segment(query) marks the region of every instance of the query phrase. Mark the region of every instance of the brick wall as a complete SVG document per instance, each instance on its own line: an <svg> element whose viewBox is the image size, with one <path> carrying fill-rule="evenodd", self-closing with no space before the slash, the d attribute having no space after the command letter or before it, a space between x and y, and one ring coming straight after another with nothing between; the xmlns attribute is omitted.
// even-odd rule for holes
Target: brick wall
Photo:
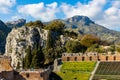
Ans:
<svg viewBox="0 0 120 80"><path fill-rule="evenodd" d="M3 78L6 80L14 80L14 71L3 71L1 72L0 73L0 78ZM0 79L1 80L3 79Z"/></svg>
<svg viewBox="0 0 120 80"><path fill-rule="evenodd" d="M103 54L95 55L91 54L93 55L85 55L71 54L63 54L62 57L62 61L99 61L97 60L102 61L120 61L120 55L101 55Z"/></svg>
<svg viewBox="0 0 120 80"><path fill-rule="evenodd" d="M11 65L11 58L6 56L0 56L0 78L4 78L6 80L14 80L14 73L13 69Z"/></svg>
<svg viewBox="0 0 120 80"><path fill-rule="evenodd" d="M36 71L21 71L20 74L25 80L49 80L50 70L45 70L47 71L42 70L38 71L40 70Z"/></svg>
<svg viewBox="0 0 120 80"><path fill-rule="evenodd" d="M51 69L47 68L49 69L43 69L45 70L41 69L33 71L19 71L21 72L14 71L11 65L11 58L6 56L0 56L0 80L2 79L9 80L49 80L49 76L51 72Z"/></svg>

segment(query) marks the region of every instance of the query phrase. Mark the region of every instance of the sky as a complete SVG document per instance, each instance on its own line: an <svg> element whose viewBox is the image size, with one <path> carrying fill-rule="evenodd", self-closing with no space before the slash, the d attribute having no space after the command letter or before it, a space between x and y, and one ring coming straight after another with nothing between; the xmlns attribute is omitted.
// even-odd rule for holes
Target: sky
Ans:
<svg viewBox="0 0 120 80"><path fill-rule="evenodd" d="M120 0L0 0L0 20L1 20L5 22L15 20L22 18L26 19L28 21L26 22L31 21L40 20L44 22L45 22L56 19L64 19L72 17L76 15L88 16L91 20L95 21L95 23L105 26L107 28L114 30L120 31Z"/></svg>

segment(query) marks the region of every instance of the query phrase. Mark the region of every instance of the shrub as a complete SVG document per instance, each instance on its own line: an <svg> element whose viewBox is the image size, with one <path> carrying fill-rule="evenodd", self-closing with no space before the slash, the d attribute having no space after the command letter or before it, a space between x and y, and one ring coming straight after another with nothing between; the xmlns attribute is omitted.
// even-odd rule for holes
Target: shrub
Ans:
<svg viewBox="0 0 120 80"><path fill-rule="evenodd" d="M38 20L34 22L31 21L25 24L25 26L29 27L33 26L31 27L39 27L43 28L44 26L44 24L40 21Z"/></svg>
<svg viewBox="0 0 120 80"><path fill-rule="evenodd" d="M76 53L81 52L86 50L86 47L85 47L80 44L81 43L77 41L73 41L69 40L71 41L67 41L66 45L65 45L67 52L72 53Z"/></svg>
<svg viewBox="0 0 120 80"><path fill-rule="evenodd" d="M50 22L45 28L46 29L53 31L55 31L62 32L64 28L65 24L63 22L55 20L55 21Z"/></svg>
<svg viewBox="0 0 120 80"><path fill-rule="evenodd" d="M81 40L80 43L86 47L89 47L94 44L99 44L100 39L98 37L88 34L86 35L84 35Z"/></svg>

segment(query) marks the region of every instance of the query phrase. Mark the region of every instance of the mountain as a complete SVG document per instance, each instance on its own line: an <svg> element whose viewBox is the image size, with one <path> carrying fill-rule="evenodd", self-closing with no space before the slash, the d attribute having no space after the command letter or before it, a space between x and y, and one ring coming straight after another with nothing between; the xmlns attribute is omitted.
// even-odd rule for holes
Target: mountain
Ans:
<svg viewBox="0 0 120 80"><path fill-rule="evenodd" d="M71 30L77 32L79 34L91 34L95 35L99 37L103 40L105 40L109 42L115 42L116 43L120 41L120 32L108 29L103 26L97 24L89 18L86 16L74 16L72 17L64 20L60 20L63 21L65 24L65 26L67 30Z"/></svg>
<svg viewBox="0 0 120 80"><path fill-rule="evenodd" d="M0 53L3 52L4 52L4 50L6 39L7 36L10 31L10 28L7 27L4 22L0 20Z"/></svg>
<svg viewBox="0 0 120 80"><path fill-rule="evenodd" d="M30 52L36 52L40 49L38 49L38 47L42 48L40 50L42 50L41 53L43 52L46 59L45 60L45 64L53 60L55 59L53 59L56 55L57 57L59 53L61 53L66 50L65 47L66 42L72 40L76 41L78 40L77 38L73 38L68 35L68 37L65 33L64 29L69 30L71 30L77 32L74 34L74 32L69 35L75 34L73 35L80 34L82 35L87 34L91 34L95 35L99 37L103 40L106 40L110 42L119 42L120 38L120 32L115 31L111 30L108 29L102 26L97 24L89 18L85 16L76 16L63 20L53 21L54 23L51 22L49 25L49 22L45 23L48 26L45 26L42 22L38 21L34 22L30 22L23 26L19 28L13 28L9 34L8 35L6 39L5 55L10 56L12 60L12 67L13 65L15 69L19 64L22 65L22 61L27 53L28 47ZM64 24L63 25L60 21L64 22L65 24L65 28L63 28ZM69 31L68 34L70 33ZM81 46L80 48L82 49ZM86 49L85 46L84 48ZM30 45L30 49L29 47ZM56 54L57 52L58 54ZM71 48L71 45L70 46Z"/></svg>
<svg viewBox="0 0 120 80"><path fill-rule="evenodd" d="M6 22L6 25L11 28L15 27L19 27L23 26L26 22L26 20L24 19L19 19L15 21L10 21Z"/></svg>

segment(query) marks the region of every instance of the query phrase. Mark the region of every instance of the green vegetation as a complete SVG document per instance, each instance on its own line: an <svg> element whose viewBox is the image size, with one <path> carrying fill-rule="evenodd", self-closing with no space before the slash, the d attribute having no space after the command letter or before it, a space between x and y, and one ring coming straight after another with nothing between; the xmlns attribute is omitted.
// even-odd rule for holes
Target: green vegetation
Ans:
<svg viewBox="0 0 120 80"><path fill-rule="evenodd" d="M63 80L89 80L90 75L93 70L95 66L96 62L64 62L62 65L61 71L60 72L56 72L62 79Z"/></svg>
<svg viewBox="0 0 120 80"><path fill-rule="evenodd" d="M31 49L30 45L26 51L27 54L26 55L24 59L24 68L30 68L31 63L32 59Z"/></svg>
<svg viewBox="0 0 120 80"><path fill-rule="evenodd" d="M115 51L120 52L120 46L118 46L114 48L117 50Z"/></svg>
<svg viewBox="0 0 120 80"><path fill-rule="evenodd" d="M62 33L64 28L64 24L60 21L53 21L51 22L47 25L46 25L45 29L49 30L46 43L46 46L43 50L43 52L45 56L45 63L43 64L48 64L53 62L55 58L61 57L62 54L64 50L62 46L61 45L60 36Z"/></svg>
<svg viewBox="0 0 120 80"><path fill-rule="evenodd" d="M31 21L25 24L25 26L30 27L39 27L43 28L44 26L44 24L40 21L38 20L34 22Z"/></svg>
<svg viewBox="0 0 120 80"><path fill-rule="evenodd" d="M37 69L43 66L44 62L44 54L42 52L41 48L36 49L33 53L32 52L33 56L31 64L31 68L33 68Z"/></svg>
<svg viewBox="0 0 120 80"><path fill-rule="evenodd" d="M71 32L66 30L66 31L63 32L64 35L68 37L70 37L74 39L76 39L78 36L78 34L72 31Z"/></svg>
<svg viewBox="0 0 120 80"><path fill-rule="evenodd" d="M75 53L82 52L86 50L86 47L83 46L79 43L81 42L75 41L70 41L72 40L68 41L67 42L65 46L66 49L68 53Z"/></svg>
<svg viewBox="0 0 120 80"><path fill-rule="evenodd" d="M54 44L54 42L52 36L52 32L53 31L49 30L46 43L46 48L48 49L53 48Z"/></svg>
<svg viewBox="0 0 120 80"><path fill-rule="evenodd" d="M27 40L23 39L19 38L21 39L18 39L18 42L22 42L23 40L23 42Z"/></svg>
<svg viewBox="0 0 120 80"><path fill-rule="evenodd" d="M64 28L65 24L63 22L55 20L55 21L50 22L45 28L45 29L53 31L62 32Z"/></svg>
<svg viewBox="0 0 120 80"><path fill-rule="evenodd" d="M44 55L41 49L41 47L35 47L31 52L31 48L30 45L26 51L27 54L26 55L24 59L23 60L23 68L28 68L26 69L32 68L39 69L37 68L43 67L44 61Z"/></svg>
<svg viewBox="0 0 120 80"><path fill-rule="evenodd" d="M88 34L86 35L84 35L81 40L80 43L86 47L89 47L94 44L99 43L100 39L98 37Z"/></svg>

